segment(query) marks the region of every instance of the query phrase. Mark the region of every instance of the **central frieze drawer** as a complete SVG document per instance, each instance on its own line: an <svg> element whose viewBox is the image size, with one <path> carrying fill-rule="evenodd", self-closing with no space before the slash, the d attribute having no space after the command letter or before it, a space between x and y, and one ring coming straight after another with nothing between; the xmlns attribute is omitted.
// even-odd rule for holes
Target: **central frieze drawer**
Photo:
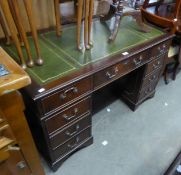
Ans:
<svg viewBox="0 0 181 175"><path fill-rule="evenodd" d="M84 116L86 117L80 118L80 119L69 126L67 127L55 134L50 137L50 143L53 150L60 146L60 145L64 143L68 140L73 137L80 132L86 128L90 126L91 126L91 116L89 115Z"/></svg>
<svg viewBox="0 0 181 175"><path fill-rule="evenodd" d="M42 104L44 114L49 112L57 108L59 108L63 105L64 105L68 102L70 102L76 98L91 91L91 78L86 78L69 86L47 97L43 98L41 102Z"/></svg>
<svg viewBox="0 0 181 175"><path fill-rule="evenodd" d="M153 47L151 52L151 56L155 58L165 54L167 53L170 45L170 40L166 42L165 42L155 46L156 47Z"/></svg>
<svg viewBox="0 0 181 175"><path fill-rule="evenodd" d="M78 134L74 137L56 149L57 150L52 151L52 158L54 162L56 160L75 149L80 148L78 147L82 144L80 143L83 143L88 139L92 137L91 134L91 129L90 127L88 128L80 133L81 134Z"/></svg>
<svg viewBox="0 0 181 175"><path fill-rule="evenodd" d="M45 120L45 126L48 133L49 134L50 134L56 131L62 127L67 125L74 121L85 114L89 112L90 112L91 104L91 98L89 97L85 99L84 99L77 103L71 106L67 109L58 113L57 113L54 115Z"/></svg>
<svg viewBox="0 0 181 175"><path fill-rule="evenodd" d="M115 65L103 70L99 72L94 75L94 88L96 88L103 85L108 83L115 79L119 78L120 76L125 74L129 72L130 72L138 67L139 67L149 60L149 55L148 57L147 51L146 51L139 54L132 56L132 57L125 60Z"/></svg>

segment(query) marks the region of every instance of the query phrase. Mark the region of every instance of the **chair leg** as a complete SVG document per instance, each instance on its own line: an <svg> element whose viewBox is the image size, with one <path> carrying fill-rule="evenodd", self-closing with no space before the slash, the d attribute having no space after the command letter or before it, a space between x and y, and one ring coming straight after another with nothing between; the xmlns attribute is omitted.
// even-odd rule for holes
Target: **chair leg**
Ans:
<svg viewBox="0 0 181 175"><path fill-rule="evenodd" d="M165 84L168 84L169 83L168 76L168 66L166 65L164 72L164 80Z"/></svg>
<svg viewBox="0 0 181 175"><path fill-rule="evenodd" d="M11 42L10 36L9 36L7 28L5 22L3 18L3 16L0 10L0 23L2 27L2 29L4 33L6 39L6 43L8 46Z"/></svg>
<svg viewBox="0 0 181 175"><path fill-rule="evenodd" d="M18 30L20 33L21 38L22 36L22 40L25 46L27 53L28 59L27 63L28 67L33 67L34 65L33 58L32 60L32 55L30 50L30 46L27 38L25 30L21 21L21 17L19 11L20 11L19 8L17 0L8 0L11 1L12 10L14 10L14 16L15 14L14 18L16 18L16 26L18 26Z"/></svg>
<svg viewBox="0 0 181 175"><path fill-rule="evenodd" d="M94 4L94 0L90 0L89 4L90 2L89 9L89 15L88 28L88 42L89 46L92 46L93 45L91 41L91 36L92 24L93 12Z"/></svg>
<svg viewBox="0 0 181 175"><path fill-rule="evenodd" d="M78 50L82 51L80 50L82 50L81 43L80 44L81 40L80 42L81 38L81 24L83 13L83 0L78 0L77 16L77 37L76 35L77 41L77 46Z"/></svg>
<svg viewBox="0 0 181 175"><path fill-rule="evenodd" d="M177 71L178 73L179 63L177 62L174 67L173 74L173 75L172 79L175 80L176 79Z"/></svg>
<svg viewBox="0 0 181 175"><path fill-rule="evenodd" d="M60 11L59 4L59 0L54 0L54 6L55 12L56 26L56 34L58 37L61 36L61 20Z"/></svg>
<svg viewBox="0 0 181 175"><path fill-rule="evenodd" d="M23 69L27 68L26 67L25 59L24 58L21 48L16 32L16 28L14 24L13 18L10 11L8 1L6 0L0 0L0 5L4 14L5 18L7 22L7 24L11 33L11 35L17 49L19 58L20 58L20 63Z"/></svg>
<svg viewBox="0 0 181 175"><path fill-rule="evenodd" d="M32 4L32 0L25 0L23 1L25 6L29 21L30 26L32 33L34 42L37 55L36 62L37 65L42 65L43 63L43 59L41 58L40 49L39 45L37 32L34 19L33 14Z"/></svg>
<svg viewBox="0 0 181 175"><path fill-rule="evenodd" d="M85 0L85 9L84 7L85 11L84 18L85 16L84 23L84 43L85 49L90 49L90 47L88 41L88 32L89 28L88 30L89 26L89 22L88 24L89 20L88 17L89 19L89 0Z"/></svg>
<svg viewBox="0 0 181 175"><path fill-rule="evenodd" d="M21 46L24 46L23 38L20 25L19 24L20 21L18 21L19 14L17 16L17 12L16 14L17 10L16 8L15 10L16 6L14 9L14 3L13 5L14 1L12 0L7 1L9 2L9 5L12 16L16 27L19 34L17 35L19 35L19 39ZM18 14L19 12L19 11L18 9Z"/></svg>

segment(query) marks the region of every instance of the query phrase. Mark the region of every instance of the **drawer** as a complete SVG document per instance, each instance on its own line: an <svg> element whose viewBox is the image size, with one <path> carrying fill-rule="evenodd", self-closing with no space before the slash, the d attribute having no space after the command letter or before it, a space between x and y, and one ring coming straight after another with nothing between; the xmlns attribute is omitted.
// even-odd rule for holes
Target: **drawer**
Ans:
<svg viewBox="0 0 181 175"><path fill-rule="evenodd" d="M67 125L74 121L85 114L89 112L90 112L91 108L91 97L87 97L89 98L84 99L77 103L71 106L65 110L58 113L50 117L44 121L45 127L48 133L49 134L50 134L56 131L62 127Z"/></svg>
<svg viewBox="0 0 181 175"><path fill-rule="evenodd" d="M151 57L157 58L158 57L163 55L168 52L170 45L170 41L168 41L163 43L162 43L153 47L151 53Z"/></svg>
<svg viewBox="0 0 181 175"><path fill-rule="evenodd" d="M155 88L156 88L156 84L158 83L154 82L152 83L143 89L141 91L139 96L139 100L141 100L146 97L153 92L154 92Z"/></svg>
<svg viewBox="0 0 181 175"><path fill-rule="evenodd" d="M30 170L28 165L27 165L23 155L21 151L22 150L13 150L5 151L4 149L3 157L4 155L3 159L6 161L2 161L0 164L0 168L1 172L2 175L30 175L32 174L31 170ZM0 154L1 156L1 152Z"/></svg>
<svg viewBox="0 0 181 175"><path fill-rule="evenodd" d="M86 128L90 126L91 126L91 117L92 116L89 115L85 116L86 117L80 119L69 126L65 128L59 132L55 134L50 137L50 142L52 149L55 149L62 144L66 142L66 141L74 136Z"/></svg>
<svg viewBox="0 0 181 175"><path fill-rule="evenodd" d="M61 146L57 148L57 149L52 152L52 157L53 161L57 160L58 159L66 154L68 154L70 152L79 148L79 145L85 141L89 138L91 137L91 129L90 127L88 128L68 141Z"/></svg>
<svg viewBox="0 0 181 175"><path fill-rule="evenodd" d="M90 91L91 91L91 78L86 78L69 86L47 97L43 98L41 102L42 104L44 114L49 112L64 105L69 102L86 93Z"/></svg>
<svg viewBox="0 0 181 175"><path fill-rule="evenodd" d="M160 74L160 69L155 72L146 77L143 81L142 87L146 87L145 86L154 82L158 81Z"/></svg>
<svg viewBox="0 0 181 175"><path fill-rule="evenodd" d="M145 51L130 58L124 61L106 69L99 72L94 75L94 87L96 88L100 86L104 85L110 82L115 79L119 78L120 76L132 71L133 70L138 67L142 65L146 62L148 61L149 57L147 54L147 52Z"/></svg>
<svg viewBox="0 0 181 175"><path fill-rule="evenodd" d="M8 140L15 140L14 134L13 133L11 129L9 124L5 121L5 122L0 123L0 138L4 138L3 137L10 139Z"/></svg>
<svg viewBox="0 0 181 175"><path fill-rule="evenodd" d="M158 70L159 69L160 69L163 64L164 57L160 57L154 60L149 63L148 64L146 70L145 76L146 76L153 72L154 71Z"/></svg>

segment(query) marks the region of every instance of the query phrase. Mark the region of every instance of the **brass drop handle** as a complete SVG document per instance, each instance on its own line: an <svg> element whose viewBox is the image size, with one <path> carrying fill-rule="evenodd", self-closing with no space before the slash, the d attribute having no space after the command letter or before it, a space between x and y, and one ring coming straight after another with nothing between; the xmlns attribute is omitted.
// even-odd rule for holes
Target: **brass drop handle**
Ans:
<svg viewBox="0 0 181 175"><path fill-rule="evenodd" d="M9 145L7 149L7 151L19 151L20 149L20 147L19 146L15 146Z"/></svg>
<svg viewBox="0 0 181 175"><path fill-rule="evenodd" d="M21 161L16 164L17 168L22 169L26 168L27 166L25 162L26 161Z"/></svg>
<svg viewBox="0 0 181 175"><path fill-rule="evenodd" d="M60 96L60 97L62 100L66 98L67 97L67 93L72 92L75 94L79 92L78 91L77 87L71 87L71 88L64 91Z"/></svg>
<svg viewBox="0 0 181 175"><path fill-rule="evenodd" d="M136 58L132 61L134 61L135 65L137 65L141 64L143 58L142 54L137 60Z"/></svg>
<svg viewBox="0 0 181 175"><path fill-rule="evenodd" d="M67 136L71 136L70 137L74 135L78 132L80 127L78 123L75 128L75 129L76 130L71 133L68 131L65 132Z"/></svg>
<svg viewBox="0 0 181 175"><path fill-rule="evenodd" d="M10 127L9 126L7 123L5 126L4 124L1 128L0 126L0 132Z"/></svg>
<svg viewBox="0 0 181 175"><path fill-rule="evenodd" d="M161 63L162 62L158 61L157 64L153 64L153 68L155 69L159 67Z"/></svg>
<svg viewBox="0 0 181 175"><path fill-rule="evenodd" d="M156 79L156 75L153 75L152 78L149 79L149 82L151 82L155 80Z"/></svg>
<svg viewBox="0 0 181 175"><path fill-rule="evenodd" d="M72 149L73 148L77 146L80 139L79 137L76 137L76 140L74 144L68 144L68 147Z"/></svg>
<svg viewBox="0 0 181 175"><path fill-rule="evenodd" d="M117 75L119 71L117 67L114 68L114 73L112 75L110 72L106 72L106 76L110 79L114 78L116 75L117 77Z"/></svg>
<svg viewBox="0 0 181 175"><path fill-rule="evenodd" d="M76 117L76 116L78 112L78 108L74 108L74 114L71 116L67 116L67 114L63 114L63 118L67 121L69 121Z"/></svg>
<svg viewBox="0 0 181 175"><path fill-rule="evenodd" d="M165 51L166 45L164 43L162 47L164 48L162 50L161 47L158 47L159 52L162 53Z"/></svg>
<svg viewBox="0 0 181 175"><path fill-rule="evenodd" d="M151 86L149 89L145 91L145 94L147 94L152 91L152 90Z"/></svg>

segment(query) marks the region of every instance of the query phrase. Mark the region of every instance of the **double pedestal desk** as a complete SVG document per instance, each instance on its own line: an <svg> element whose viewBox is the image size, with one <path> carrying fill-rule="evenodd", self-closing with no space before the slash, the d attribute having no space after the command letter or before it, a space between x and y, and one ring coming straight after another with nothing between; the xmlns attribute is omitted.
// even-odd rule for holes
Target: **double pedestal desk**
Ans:
<svg viewBox="0 0 181 175"><path fill-rule="evenodd" d="M156 86L164 66L164 60L167 56L168 50L173 36L162 32L154 28L151 29L151 32L146 34L138 31L135 24L123 22L118 34L115 42L110 45L107 41L109 35L104 27L97 23L93 25L94 33L94 46L91 51L85 51L85 54L75 50L73 39L69 37L76 28L70 28L64 31L62 38L56 39L53 33L45 34L40 36L40 45L45 58L45 65L41 67L29 70L28 71L32 79L32 84L23 90L24 97L27 111L26 114L36 143L40 151L54 171L74 152L79 149L93 143L93 138L91 132L91 128L92 94L99 89L126 75L131 74L130 79L123 90L120 92L122 100L134 111L144 100L154 96ZM53 73L65 69L67 65L63 65L63 68L53 67L48 71L48 66L52 65L55 66L59 62L51 63L55 56L53 53L48 55L48 59L46 61L46 53L49 48L49 51L54 50L54 54L59 55L65 62L75 68L72 70L53 78ZM44 82L37 78L46 76L51 76Z"/></svg>

